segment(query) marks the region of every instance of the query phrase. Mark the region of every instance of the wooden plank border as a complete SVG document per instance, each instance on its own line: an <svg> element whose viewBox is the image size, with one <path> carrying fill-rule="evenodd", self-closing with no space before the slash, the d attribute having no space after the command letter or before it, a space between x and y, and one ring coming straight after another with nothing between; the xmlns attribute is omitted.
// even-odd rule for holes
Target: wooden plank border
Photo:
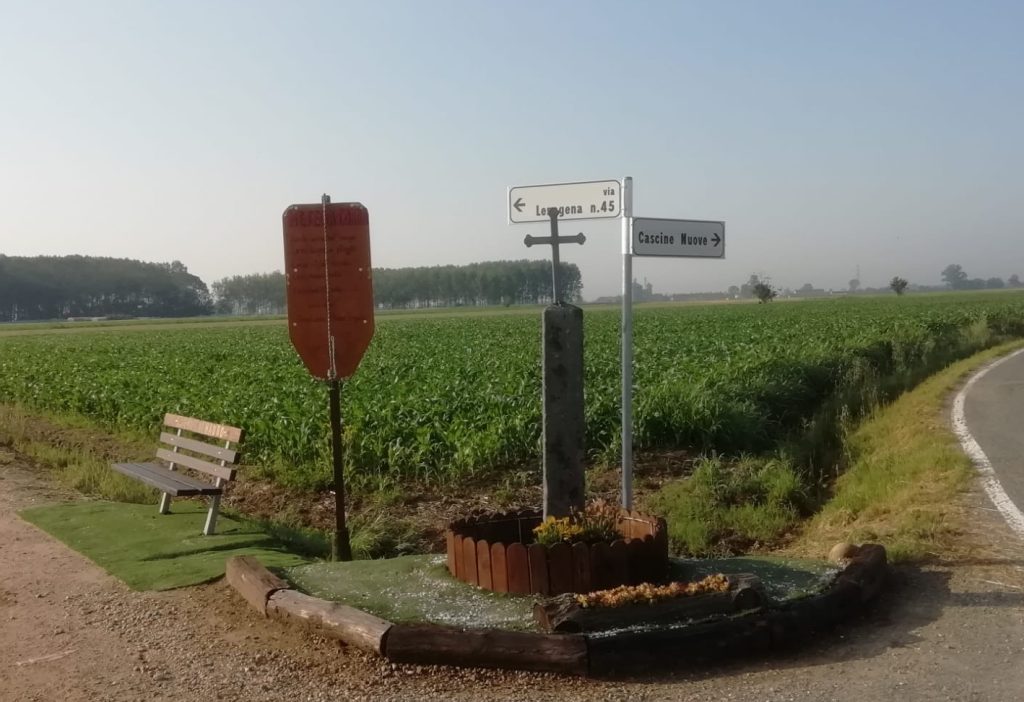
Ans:
<svg viewBox="0 0 1024 702"><path fill-rule="evenodd" d="M501 668L603 677L663 663L675 665L681 660L702 660L721 654L743 654L772 650L789 643L800 643L857 612L882 589L888 572L885 548L875 544L864 544L824 592L777 606L766 606L735 617L698 622L685 627L623 632L593 636L586 634L549 634L488 629L468 629L432 624L396 624L349 606L300 594L264 568L255 558L243 556L227 560L227 580L254 608L269 617L313 627L325 635L399 663ZM624 543L618 541L623 556L628 552Z"/></svg>

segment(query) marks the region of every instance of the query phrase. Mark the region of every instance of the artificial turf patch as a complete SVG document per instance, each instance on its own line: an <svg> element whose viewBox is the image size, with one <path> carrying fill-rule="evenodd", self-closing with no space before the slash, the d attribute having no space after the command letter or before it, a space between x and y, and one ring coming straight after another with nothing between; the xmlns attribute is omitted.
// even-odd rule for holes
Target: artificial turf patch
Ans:
<svg viewBox="0 0 1024 702"><path fill-rule="evenodd" d="M219 514L215 535L202 536L207 508L199 504L185 501L172 503L172 514L159 515L155 504L145 505L95 501L30 508L18 513L22 518L40 528L88 558L135 590L165 590L213 581L224 574L226 559L238 555L253 555L269 568L293 567L309 561L286 551L280 543L253 525Z"/></svg>

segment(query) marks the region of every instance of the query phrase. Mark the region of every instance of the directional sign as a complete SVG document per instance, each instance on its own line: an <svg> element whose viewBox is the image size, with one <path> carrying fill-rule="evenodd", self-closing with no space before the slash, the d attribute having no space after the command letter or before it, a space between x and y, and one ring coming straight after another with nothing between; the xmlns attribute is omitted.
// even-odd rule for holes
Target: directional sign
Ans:
<svg viewBox="0 0 1024 702"><path fill-rule="evenodd" d="M352 376L374 333L374 311L369 240L368 211L359 203L329 203L292 206L283 213L286 282L286 298L290 339L310 372L316 378L334 381Z"/></svg>
<svg viewBox="0 0 1024 702"><path fill-rule="evenodd" d="M633 219L632 228L632 254L639 256L691 257L702 258L725 258L725 223L720 221L682 220L645 218L638 217Z"/></svg>
<svg viewBox="0 0 1024 702"><path fill-rule="evenodd" d="M508 192L508 214L510 223L550 222L549 209L557 208L559 220L571 220L621 217L621 184L616 180L597 181L511 187Z"/></svg>

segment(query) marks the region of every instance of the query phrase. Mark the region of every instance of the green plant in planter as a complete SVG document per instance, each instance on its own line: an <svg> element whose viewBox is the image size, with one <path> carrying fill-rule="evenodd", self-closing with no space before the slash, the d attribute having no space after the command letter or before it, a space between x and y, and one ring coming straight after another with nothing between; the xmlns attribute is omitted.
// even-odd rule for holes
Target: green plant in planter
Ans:
<svg viewBox="0 0 1024 702"><path fill-rule="evenodd" d="M597 500L587 505L582 511L574 511L566 518L549 517L533 530L536 542L549 547L560 542L575 543L590 543L610 542L623 537L617 526L620 513L618 507L603 500Z"/></svg>

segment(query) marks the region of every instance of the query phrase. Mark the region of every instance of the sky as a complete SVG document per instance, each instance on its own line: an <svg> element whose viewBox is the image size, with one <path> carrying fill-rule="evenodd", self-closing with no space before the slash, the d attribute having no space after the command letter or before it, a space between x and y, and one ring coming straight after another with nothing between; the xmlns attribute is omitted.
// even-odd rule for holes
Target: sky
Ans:
<svg viewBox="0 0 1024 702"><path fill-rule="evenodd" d="M208 283L225 276L279 270L283 263L281 212L293 203L360 201L370 209L373 266L396 267L546 257L545 247L525 248L524 235L545 235L547 226L507 224L507 187L542 183L633 178L635 215L726 221L726 260L636 258L633 274L663 292L722 290L757 273L779 287L845 288L859 268L863 286L884 286L896 274L920 284L938 284L943 267L958 262L971 277L1024 275L1024 2L674 2L490 1L256 2L0 0L0 253L15 256L78 254L182 262ZM587 299L621 290L621 241L617 220L573 222L587 244L563 248L562 259L581 266Z"/></svg>

